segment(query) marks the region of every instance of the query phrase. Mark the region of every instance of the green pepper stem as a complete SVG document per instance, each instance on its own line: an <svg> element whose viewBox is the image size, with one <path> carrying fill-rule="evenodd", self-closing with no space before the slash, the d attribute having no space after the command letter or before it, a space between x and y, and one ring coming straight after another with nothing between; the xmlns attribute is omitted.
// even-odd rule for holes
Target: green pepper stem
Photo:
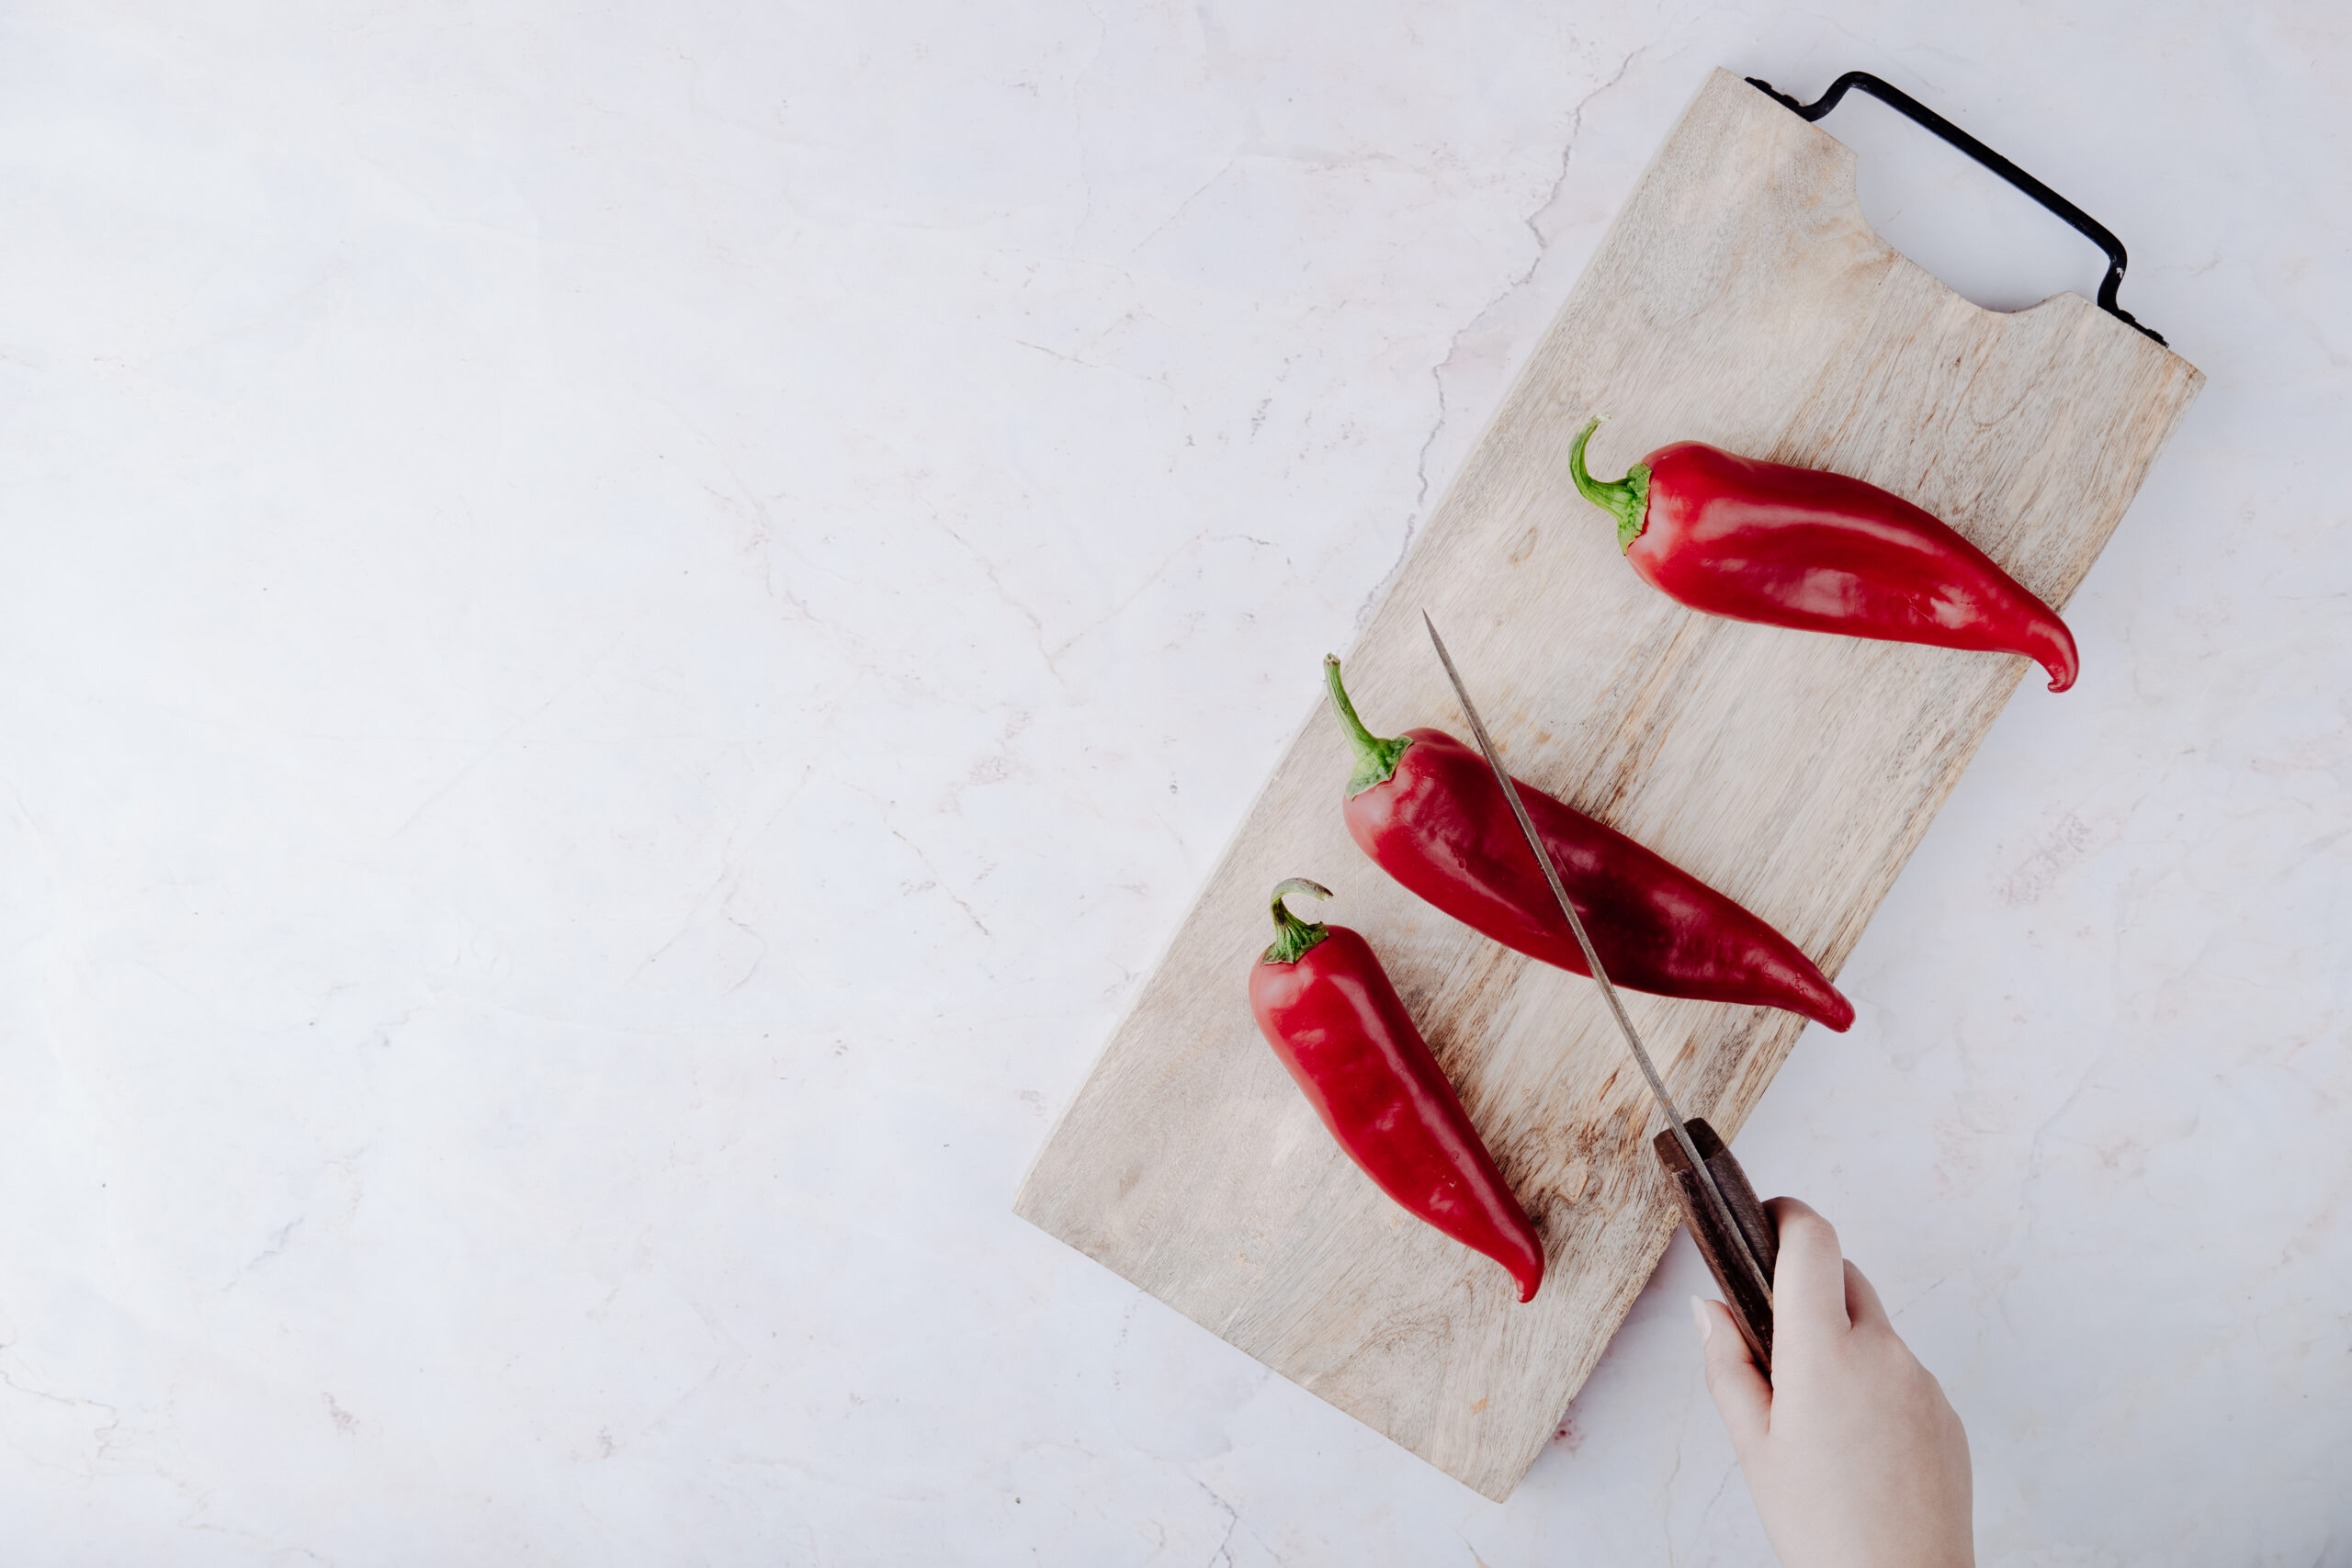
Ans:
<svg viewBox="0 0 2352 1568"><path fill-rule="evenodd" d="M1334 655L1327 655L1324 663L1329 694L1354 754L1355 765L1347 791L1349 798L1391 778L1401 756L1411 743L1408 738L1384 739L1373 736L1359 717L1342 685L1340 661Z"/></svg>
<svg viewBox="0 0 2352 1568"><path fill-rule="evenodd" d="M1284 902L1285 896L1294 893L1305 894L1327 900L1333 896L1329 890L1308 879L1290 878L1276 885L1270 902L1276 931L1275 941L1263 952L1262 962L1271 964L1294 963L1329 935L1328 925L1304 920L1289 910Z"/></svg>
<svg viewBox="0 0 2352 1568"><path fill-rule="evenodd" d="M1651 470L1645 463L1631 466L1623 479L1613 482L1598 481L1586 468L1585 452L1589 439L1606 415L1592 418L1574 438L1569 456L1572 477L1579 492L1589 501L1612 514L1617 519L1620 551L1628 550L1644 529Z"/></svg>

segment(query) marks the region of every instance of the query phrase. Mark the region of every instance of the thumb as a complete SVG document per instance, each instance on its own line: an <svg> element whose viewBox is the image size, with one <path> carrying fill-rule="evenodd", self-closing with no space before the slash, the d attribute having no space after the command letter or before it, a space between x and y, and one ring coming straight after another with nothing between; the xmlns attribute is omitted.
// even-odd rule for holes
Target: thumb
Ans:
<svg viewBox="0 0 2352 1568"><path fill-rule="evenodd" d="M1769 1428L1772 1396L1771 1385L1756 1365L1730 1314L1721 1303L1693 1296L1690 1301L1702 1337L1706 1385L1743 1464L1750 1450L1764 1439Z"/></svg>

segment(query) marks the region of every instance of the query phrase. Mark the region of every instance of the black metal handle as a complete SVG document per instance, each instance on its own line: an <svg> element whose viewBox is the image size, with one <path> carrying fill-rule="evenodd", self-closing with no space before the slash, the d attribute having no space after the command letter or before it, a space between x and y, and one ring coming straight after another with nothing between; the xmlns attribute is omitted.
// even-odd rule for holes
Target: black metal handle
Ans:
<svg viewBox="0 0 2352 1568"><path fill-rule="evenodd" d="M1810 123L1829 114L1850 88L1861 89L1955 146L2049 209L2103 249L2109 266L2098 295L2098 307L2162 344L2167 340L2120 308L2116 298L2128 262L2125 248L2114 233L2055 191L1952 123L1897 88L1869 73L1849 72L1838 77L1814 105L1802 105L1759 78L1747 78L1748 83Z"/></svg>

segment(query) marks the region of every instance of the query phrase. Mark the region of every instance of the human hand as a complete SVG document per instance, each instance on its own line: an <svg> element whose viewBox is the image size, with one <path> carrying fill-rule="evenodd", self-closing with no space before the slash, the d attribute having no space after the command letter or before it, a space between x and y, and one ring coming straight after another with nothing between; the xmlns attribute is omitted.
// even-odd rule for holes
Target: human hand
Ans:
<svg viewBox="0 0 2352 1568"><path fill-rule="evenodd" d="M1720 1302L1691 1299L1702 1334L1707 1385L1727 1429L1762 1525L1784 1568L1966 1568L1973 1563L1971 1468L1964 1430L1939 1384L1894 1333L1876 1292L1852 1263L1843 1261L1836 1232L1815 1211L1784 1197L1767 1204L1779 1224L1770 1382L1756 1367L1729 1312Z"/></svg>

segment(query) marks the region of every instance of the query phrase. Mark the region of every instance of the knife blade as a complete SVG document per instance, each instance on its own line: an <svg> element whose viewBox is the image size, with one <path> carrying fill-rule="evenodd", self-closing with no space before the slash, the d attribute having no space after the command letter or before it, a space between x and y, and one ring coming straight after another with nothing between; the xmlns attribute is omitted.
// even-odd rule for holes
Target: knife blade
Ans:
<svg viewBox="0 0 2352 1568"><path fill-rule="evenodd" d="M1716 1227L1730 1244L1714 1248L1730 1254L1769 1313L1772 1303L1770 1274L1757 1254L1756 1247L1719 1185L1714 1165L1729 1160L1729 1151L1710 1133L1713 1155L1703 1155L1631 1021L1560 878L1555 863L1542 840L1431 617L1423 611L1424 624L1475 737L1588 964L1589 971L1693 1175Z"/></svg>

